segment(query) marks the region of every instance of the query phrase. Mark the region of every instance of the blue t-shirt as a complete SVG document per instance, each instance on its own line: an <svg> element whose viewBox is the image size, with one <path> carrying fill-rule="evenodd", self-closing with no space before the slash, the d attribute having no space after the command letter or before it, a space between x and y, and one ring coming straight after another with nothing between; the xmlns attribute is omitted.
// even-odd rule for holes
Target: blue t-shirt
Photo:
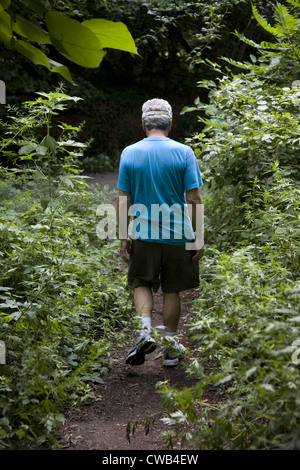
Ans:
<svg viewBox="0 0 300 470"><path fill-rule="evenodd" d="M131 193L131 214L134 218L131 233L132 238L140 239L155 242L173 244L182 244L195 239L188 211L185 195L185 191L202 186L202 180L198 164L192 149L186 145L165 137L148 137L124 149L121 156L119 172L118 189Z"/></svg>

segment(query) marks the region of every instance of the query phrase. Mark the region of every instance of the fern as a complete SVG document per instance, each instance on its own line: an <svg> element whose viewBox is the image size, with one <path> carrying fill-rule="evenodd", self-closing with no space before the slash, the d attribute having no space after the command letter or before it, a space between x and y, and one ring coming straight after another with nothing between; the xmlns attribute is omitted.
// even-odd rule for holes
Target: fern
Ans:
<svg viewBox="0 0 300 470"><path fill-rule="evenodd" d="M275 12L274 15L277 22L276 31L275 35L280 38L290 38L296 31L299 25L299 20L293 15L289 11L287 7L277 3L274 9Z"/></svg>
<svg viewBox="0 0 300 470"><path fill-rule="evenodd" d="M300 8L300 1L298 0L287 0L287 2L294 6L298 8Z"/></svg>
<svg viewBox="0 0 300 470"><path fill-rule="evenodd" d="M274 18L276 22L275 26L270 25L267 21L258 11L256 6L252 5L253 14L257 22L268 32L274 36L278 39L283 38L291 38L297 31L299 27L299 20L294 14L290 13L287 7L277 2L274 8ZM289 0L293 5L300 7L299 1Z"/></svg>
<svg viewBox="0 0 300 470"><path fill-rule="evenodd" d="M261 27L273 35L275 35L276 36L278 31L276 27L271 26L263 16L261 16L257 9L258 8L254 5L252 5L252 8L253 14L256 20L260 25Z"/></svg>
<svg viewBox="0 0 300 470"><path fill-rule="evenodd" d="M287 7L277 2L274 8L274 26L270 25L266 19L259 13L256 6L252 5L253 16L262 28L274 36L276 40L273 42L267 41L263 41L259 44L236 31L234 33L239 39L260 52L261 56L261 64L259 65L246 62L242 63L227 58L221 57L232 65L239 68L263 73L267 71L270 73L271 69L276 74L280 71L282 81L289 81L299 74L300 52L300 19L296 13L291 13ZM289 3L295 7L300 8L300 0L288 0ZM265 65L269 61L269 67Z"/></svg>
<svg viewBox="0 0 300 470"><path fill-rule="evenodd" d="M234 35L238 37L241 40L252 47L257 48L259 49L261 46L259 44L252 40L248 38L242 33L240 33L236 30L235 29Z"/></svg>
<svg viewBox="0 0 300 470"><path fill-rule="evenodd" d="M265 41L264 41L260 43L260 48L266 50L268 49L269 50L286 51L290 49L290 45L283 43L273 43Z"/></svg>
<svg viewBox="0 0 300 470"><path fill-rule="evenodd" d="M232 59L225 57L221 57L221 59L227 62L235 67L240 68L246 70L262 70L263 67L258 66L250 63L248 62L242 62L236 61Z"/></svg>
<svg viewBox="0 0 300 470"><path fill-rule="evenodd" d="M260 50L261 49L265 50L266 49L278 50L284 51L290 49L290 45L282 42L274 43L266 41L263 41L259 44L252 40L248 38L243 34L238 32L239 31L235 31L235 33L234 33L239 39L252 47L253 47Z"/></svg>

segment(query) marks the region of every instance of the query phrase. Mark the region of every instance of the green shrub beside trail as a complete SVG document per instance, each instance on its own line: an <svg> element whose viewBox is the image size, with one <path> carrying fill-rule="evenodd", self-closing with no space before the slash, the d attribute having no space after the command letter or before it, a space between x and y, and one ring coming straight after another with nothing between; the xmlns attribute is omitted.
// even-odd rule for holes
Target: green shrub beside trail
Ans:
<svg viewBox="0 0 300 470"><path fill-rule="evenodd" d="M1 168L0 192L0 337L6 348L5 362L2 357L0 385L0 449L46 446L56 446L55 435L58 424L63 421L64 408L92 396L92 383L102 383L109 367L110 348L116 339L116 329L128 324L131 312L131 301L125 278L118 269L117 247L115 242L100 241L96 235L97 218L96 213L99 204L111 202L114 195L105 188L87 186L79 173L77 163L84 145L75 141L76 129L62 124L63 136L53 138L56 127L52 126L52 116L61 111L69 98L61 92L54 92L26 105L17 120L13 109L11 124L3 127L2 152L15 162L13 169Z"/></svg>

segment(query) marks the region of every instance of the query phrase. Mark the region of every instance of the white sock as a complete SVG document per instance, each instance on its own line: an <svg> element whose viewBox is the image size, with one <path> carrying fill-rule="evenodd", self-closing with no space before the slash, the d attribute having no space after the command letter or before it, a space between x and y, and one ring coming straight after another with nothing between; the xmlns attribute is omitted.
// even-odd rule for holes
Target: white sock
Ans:
<svg viewBox="0 0 300 470"><path fill-rule="evenodd" d="M145 335L145 334L149 334L151 330L151 317L147 317L143 316L141 318L141 329L139 333L139 338Z"/></svg>
<svg viewBox="0 0 300 470"><path fill-rule="evenodd" d="M165 340L166 338L167 344L174 344L178 342L176 340L177 336L177 332L170 332L166 331L165 330L164 335Z"/></svg>

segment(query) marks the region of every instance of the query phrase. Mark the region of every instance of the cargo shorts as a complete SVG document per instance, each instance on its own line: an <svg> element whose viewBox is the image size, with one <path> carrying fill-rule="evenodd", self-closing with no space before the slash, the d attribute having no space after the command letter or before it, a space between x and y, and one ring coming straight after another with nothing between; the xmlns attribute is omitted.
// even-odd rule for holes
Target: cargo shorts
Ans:
<svg viewBox="0 0 300 470"><path fill-rule="evenodd" d="M192 261L192 257L196 252L186 249L185 244L175 245L138 240L132 240L130 259L128 270L128 285L132 287L149 287L156 293L160 287L163 293L174 293L198 287L199 285L199 261Z"/></svg>

